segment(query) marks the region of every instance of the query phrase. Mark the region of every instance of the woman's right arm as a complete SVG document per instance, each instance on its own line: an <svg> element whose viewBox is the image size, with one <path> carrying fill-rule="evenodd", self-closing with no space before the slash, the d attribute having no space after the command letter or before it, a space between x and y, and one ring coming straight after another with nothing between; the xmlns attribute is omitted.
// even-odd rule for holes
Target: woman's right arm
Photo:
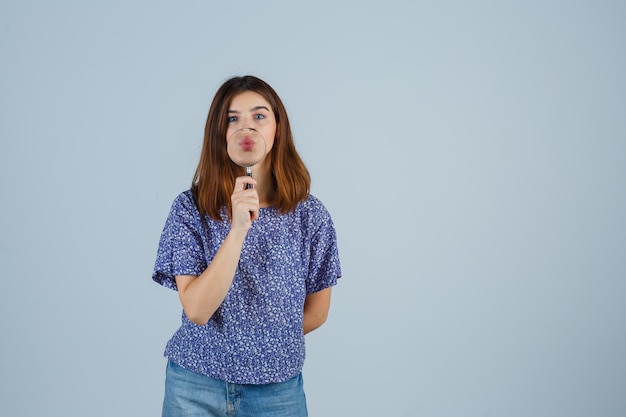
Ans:
<svg viewBox="0 0 626 417"><path fill-rule="evenodd" d="M247 189L247 183L253 184L257 183L251 177L238 177L235 186L231 199L233 209L231 229L209 265L200 276L181 275L175 277L178 290L179 297L187 318L194 323L200 325L206 324L225 298L232 283L237 267L245 238L253 220L258 217L259 207L259 199L255 188Z"/></svg>

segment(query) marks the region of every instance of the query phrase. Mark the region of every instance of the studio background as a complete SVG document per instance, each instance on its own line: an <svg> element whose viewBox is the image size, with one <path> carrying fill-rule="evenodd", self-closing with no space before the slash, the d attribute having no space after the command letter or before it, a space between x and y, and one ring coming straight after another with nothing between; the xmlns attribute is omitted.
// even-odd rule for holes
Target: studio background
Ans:
<svg viewBox="0 0 626 417"><path fill-rule="evenodd" d="M197 163L208 106L218 86L232 75L255 74L270 83L282 98L289 113L297 145L313 176L312 190L331 211L338 233L343 276L334 291L329 322L308 337L304 378L311 416L618 417L626 415L626 280L626 82L626 5L619 1L439 1L312 2L106 1L1 1L0 7L0 264L3 272L0 296L0 416L160 416L165 364L163 347L180 322L178 295L150 281L158 240L173 198L190 184Z"/></svg>

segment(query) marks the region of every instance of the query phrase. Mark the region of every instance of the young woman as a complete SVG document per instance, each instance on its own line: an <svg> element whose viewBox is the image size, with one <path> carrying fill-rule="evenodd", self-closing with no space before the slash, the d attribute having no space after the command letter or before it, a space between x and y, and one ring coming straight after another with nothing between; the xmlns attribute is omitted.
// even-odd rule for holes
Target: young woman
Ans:
<svg viewBox="0 0 626 417"><path fill-rule="evenodd" d="M285 107L276 93L267 83L253 76L232 77L218 89L209 111L200 159L190 190L184 192L175 199L161 236L153 276L157 283L177 291L183 308L182 324L166 345L167 364L163 416L284 416L295 417L307 415L301 372L305 356L304 335L322 325L326 320L330 305L331 289L341 275L335 231L330 215L320 201L310 194L310 176L295 147ZM245 175L245 170L231 161L227 152L227 138L235 131L242 128L253 129L261 133L266 143L266 156L252 168L252 177Z"/></svg>

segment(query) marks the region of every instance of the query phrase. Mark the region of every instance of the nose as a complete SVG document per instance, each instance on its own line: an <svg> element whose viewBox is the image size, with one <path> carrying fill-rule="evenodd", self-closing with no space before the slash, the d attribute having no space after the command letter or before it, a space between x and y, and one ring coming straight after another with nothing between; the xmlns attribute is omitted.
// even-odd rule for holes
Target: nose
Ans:
<svg viewBox="0 0 626 417"><path fill-rule="evenodd" d="M251 115L246 115L241 117L241 128L243 129L247 129L254 130L253 125L253 116Z"/></svg>

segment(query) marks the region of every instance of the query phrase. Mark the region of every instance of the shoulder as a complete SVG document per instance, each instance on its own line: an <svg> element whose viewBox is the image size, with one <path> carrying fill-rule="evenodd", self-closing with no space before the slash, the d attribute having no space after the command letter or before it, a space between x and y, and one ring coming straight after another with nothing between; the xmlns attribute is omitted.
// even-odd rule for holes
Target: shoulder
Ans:
<svg viewBox="0 0 626 417"><path fill-rule="evenodd" d="M313 195L309 194L306 199L298 204L297 210L301 216L307 219L312 223L317 224L332 222L330 214L325 206L320 199Z"/></svg>
<svg viewBox="0 0 626 417"><path fill-rule="evenodd" d="M298 204L298 209L308 212L328 212L322 201L315 196L310 193L305 199Z"/></svg>
<svg viewBox="0 0 626 417"><path fill-rule="evenodd" d="M191 191L187 189L187 191L182 192L174 199L169 212L167 223L176 224L182 223L187 224L193 224L198 228L201 218L200 214Z"/></svg>
<svg viewBox="0 0 626 417"><path fill-rule="evenodd" d="M191 190L187 190L180 193L174 200L172 204L171 211L174 213L178 213L180 214L185 213L192 214L199 213Z"/></svg>

